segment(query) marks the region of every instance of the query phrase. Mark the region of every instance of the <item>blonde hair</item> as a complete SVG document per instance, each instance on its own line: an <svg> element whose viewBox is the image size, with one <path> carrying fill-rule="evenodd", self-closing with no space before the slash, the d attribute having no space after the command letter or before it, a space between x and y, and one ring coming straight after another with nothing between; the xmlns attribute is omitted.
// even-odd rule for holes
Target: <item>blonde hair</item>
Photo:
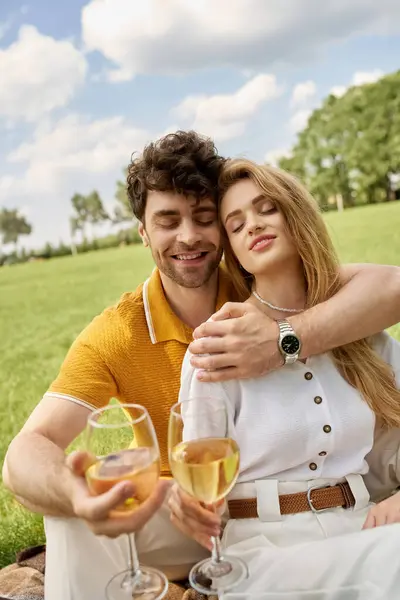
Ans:
<svg viewBox="0 0 400 600"><path fill-rule="evenodd" d="M262 166L245 159L236 159L225 162L220 178L220 203L229 188L240 180L248 178L254 182L265 195L279 210L285 218L287 229L295 244L303 266L306 289L306 308L312 307L327 300L340 290L341 286L339 272L339 261L317 203L299 181L287 172L266 165ZM366 338L332 350L334 360L341 374L348 383L359 390L383 426L400 426L400 392L397 388L392 368L374 351ZM242 301L249 297L254 278L242 268L232 250L225 230L223 230L224 256L227 269L230 274L235 290Z"/></svg>

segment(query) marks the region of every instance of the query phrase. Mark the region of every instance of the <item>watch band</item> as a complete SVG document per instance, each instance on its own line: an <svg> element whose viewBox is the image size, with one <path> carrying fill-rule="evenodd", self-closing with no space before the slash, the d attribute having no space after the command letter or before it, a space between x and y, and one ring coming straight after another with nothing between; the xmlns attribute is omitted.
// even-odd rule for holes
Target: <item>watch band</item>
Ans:
<svg viewBox="0 0 400 600"><path fill-rule="evenodd" d="M277 321L280 331L280 335L283 336L287 334L296 335L295 332L288 321L284 319L282 319Z"/></svg>
<svg viewBox="0 0 400 600"><path fill-rule="evenodd" d="M299 339L294 330L288 321L284 319L281 319L277 321L279 329L279 337L278 346L280 351L284 358L284 364L294 364L298 360L300 353L301 344ZM299 343L299 347L298 351L294 354L289 354L285 352L282 346L282 341L286 335L290 335L295 336Z"/></svg>

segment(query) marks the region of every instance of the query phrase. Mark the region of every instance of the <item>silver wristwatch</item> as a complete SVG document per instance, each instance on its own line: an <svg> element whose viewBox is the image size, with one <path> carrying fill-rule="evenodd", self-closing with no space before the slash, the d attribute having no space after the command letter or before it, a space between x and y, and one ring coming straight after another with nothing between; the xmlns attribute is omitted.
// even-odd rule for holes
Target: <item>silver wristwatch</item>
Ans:
<svg viewBox="0 0 400 600"><path fill-rule="evenodd" d="M284 364L294 364L299 357L301 348L301 343L298 337L288 321L283 319L277 321L279 328L279 333L278 346L281 353L284 358Z"/></svg>

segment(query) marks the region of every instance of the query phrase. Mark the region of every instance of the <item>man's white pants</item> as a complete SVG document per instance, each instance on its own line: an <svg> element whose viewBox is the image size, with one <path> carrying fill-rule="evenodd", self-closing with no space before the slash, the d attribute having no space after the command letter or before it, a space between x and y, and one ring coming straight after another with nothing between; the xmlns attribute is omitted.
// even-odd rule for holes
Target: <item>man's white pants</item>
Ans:
<svg viewBox="0 0 400 600"><path fill-rule="evenodd" d="M128 568L128 548L125 534L116 539L111 539L94 535L82 520L50 517L45 517L45 529L47 541L46 556L45 595L46 600L106 600L105 588L109 580L117 573ZM179 532L170 521L170 512L166 503L159 511L135 537L140 563L163 570L172 581L186 578L192 565L208 556L209 552Z"/></svg>

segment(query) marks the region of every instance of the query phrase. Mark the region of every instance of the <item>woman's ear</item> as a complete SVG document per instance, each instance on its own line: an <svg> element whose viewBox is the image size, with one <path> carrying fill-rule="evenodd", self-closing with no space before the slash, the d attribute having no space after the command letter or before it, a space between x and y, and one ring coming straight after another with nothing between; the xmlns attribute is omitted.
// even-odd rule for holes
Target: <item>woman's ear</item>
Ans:
<svg viewBox="0 0 400 600"><path fill-rule="evenodd" d="M146 247L150 246L149 245L149 242L148 237L143 224L141 221L138 226L138 232L142 240L143 245Z"/></svg>

